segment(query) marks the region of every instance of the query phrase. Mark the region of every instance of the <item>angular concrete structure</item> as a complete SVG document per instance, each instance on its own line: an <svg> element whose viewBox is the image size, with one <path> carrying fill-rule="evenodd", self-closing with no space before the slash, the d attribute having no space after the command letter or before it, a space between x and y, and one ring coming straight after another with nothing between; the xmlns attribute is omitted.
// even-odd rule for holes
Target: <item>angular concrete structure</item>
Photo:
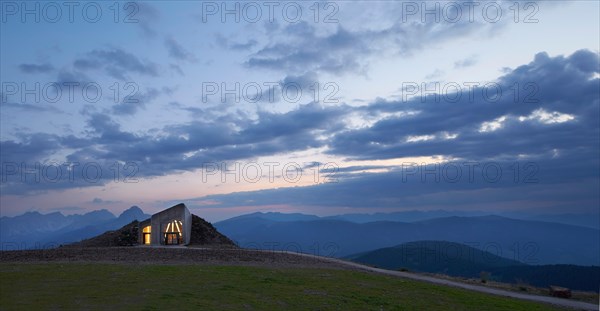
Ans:
<svg viewBox="0 0 600 311"><path fill-rule="evenodd" d="M192 216L185 204L181 203L153 215L148 219L139 223L139 243L142 245L186 245L190 243L192 223Z"/></svg>

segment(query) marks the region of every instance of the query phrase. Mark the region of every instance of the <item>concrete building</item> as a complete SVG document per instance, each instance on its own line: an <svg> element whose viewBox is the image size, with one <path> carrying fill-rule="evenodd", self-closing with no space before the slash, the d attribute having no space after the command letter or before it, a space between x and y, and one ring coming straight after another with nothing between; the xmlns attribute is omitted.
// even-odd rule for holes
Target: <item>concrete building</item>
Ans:
<svg viewBox="0 0 600 311"><path fill-rule="evenodd" d="M139 243L142 245L186 245L190 243L190 239L192 223L192 215L185 205L181 203L167 209L152 215L150 219L140 222L139 229Z"/></svg>

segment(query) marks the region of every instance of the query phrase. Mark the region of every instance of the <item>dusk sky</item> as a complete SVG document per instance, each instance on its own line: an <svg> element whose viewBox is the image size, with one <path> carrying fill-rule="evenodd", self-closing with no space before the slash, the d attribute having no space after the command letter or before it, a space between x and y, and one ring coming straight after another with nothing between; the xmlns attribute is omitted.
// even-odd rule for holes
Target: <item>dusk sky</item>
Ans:
<svg viewBox="0 0 600 311"><path fill-rule="evenodd" d="M0 117L1 175L0 216L14 216L30 211L76 214L104 208L116 214L136 204L149 214L183 201L193 213L213 221L255 211L298 212L321 215L439 209L496 213L515 212L546 214L577 213L597 214L600 201L600 26L598 1L564 1L396 2L392 1L288 2L240 2L152 1L144 2L79 2L71 8L62 2L2 2L0 41L1 94Z"/></svg>

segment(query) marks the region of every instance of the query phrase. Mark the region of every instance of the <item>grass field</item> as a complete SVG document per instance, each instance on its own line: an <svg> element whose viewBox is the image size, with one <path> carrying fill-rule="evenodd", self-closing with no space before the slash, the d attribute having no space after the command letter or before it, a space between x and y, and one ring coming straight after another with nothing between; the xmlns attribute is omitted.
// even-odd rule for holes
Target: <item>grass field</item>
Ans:
<svg viewBox="0 0 600 311"><path fill-rule="evenodd" d="M546 305L500 297L453 288L362 272L330 269L272 268L237 266L175 265L149 265L81 263L14 264L2 263L0 267L0 310L74 310L166 310L170 309L203 310L558 310Z"/></svg>

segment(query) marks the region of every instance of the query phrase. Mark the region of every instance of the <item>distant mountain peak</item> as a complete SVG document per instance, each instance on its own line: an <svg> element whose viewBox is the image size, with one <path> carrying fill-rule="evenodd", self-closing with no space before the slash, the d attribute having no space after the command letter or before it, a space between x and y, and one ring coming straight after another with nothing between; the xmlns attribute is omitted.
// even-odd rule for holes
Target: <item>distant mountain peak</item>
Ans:
<svg viewBox="0 0 600 311"><path fill-rule="evenodd" d="M142 209L137 206L133 206L128 209L124 211L120 214L118 218L121 219L137 220L140 221L144 220L149 217L149 216L144 213Z"/></svg>

